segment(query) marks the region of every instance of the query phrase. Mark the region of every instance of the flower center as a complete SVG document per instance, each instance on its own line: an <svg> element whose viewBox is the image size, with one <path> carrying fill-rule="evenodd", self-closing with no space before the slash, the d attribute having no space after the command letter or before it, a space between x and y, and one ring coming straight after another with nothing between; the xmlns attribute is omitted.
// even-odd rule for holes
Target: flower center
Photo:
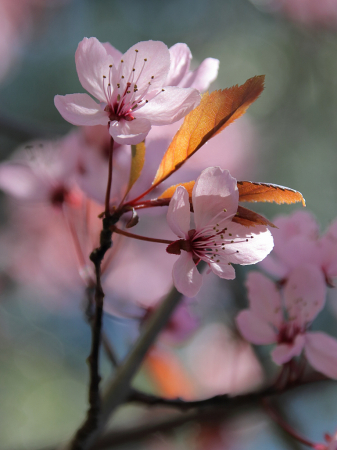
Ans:
<svg viewBox="0 0 337 450"><path fill-rule="evenodd" d="M61 207L62 205L66 199L69 193L67 189L64 186L60 186L53 190L52 194L51 192L50 200L51 204L56 207Z"/></svg>
<svg viewBox="0 0 337 450"><path fill-rule="evenodd" d="M123 119L127 121L135 120L134 113L148 103L147 97L151 90L151 82L154 78L153 74L148 81L141 80L141 76L148 61L145 57L143 63L137 65L138 51L136 48L135 57L131 70L128 74L124 69L125 64L123 59L121 60L118 69L112 64L109 65L108 75L103 75L103 89L106 100L106 104L104 109L108 114L110 121L119 121ZM150 95L151 99L160 94L165 89L161 89L153 95Z"/></svg>
<svg viewBox="0 0 337 450"><path fill-rule="evenodd" d="M301 333L301 328L296 325L290 323L286 323L280 328L279 333L277 338L278 344L293 344L294 341L297 336L297 335Z"/></svg>

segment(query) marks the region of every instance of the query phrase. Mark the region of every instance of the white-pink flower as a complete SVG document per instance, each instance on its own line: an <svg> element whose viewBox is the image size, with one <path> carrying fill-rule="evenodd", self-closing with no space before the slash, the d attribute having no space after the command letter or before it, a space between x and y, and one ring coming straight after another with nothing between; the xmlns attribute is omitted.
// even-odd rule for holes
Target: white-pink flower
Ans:
<svg viewBox="0 0 337 450"><path fill-rule="evenodd" d="M324 285L333 283L333 278L337 276L337 221L332 223L326 233L322 236L319 235L319 227L317 222L313 215L305 211L298 211L288 216L279 216L272 222L278 227L273 230L274 244L274 251L260 264L266 271L279 278L287 278L290 272L297 267L307 263L308 261L320 269L324 276Z"/></svg>
<svg viewBox="0 0 337 450"><path fill-rule="evenodd" d="M76 136L72 133L62 140L53 142L51 141L35 142L16 152L12 160L4 162L0 164L0 188L15 198L24 202L51 204L53 206L59 207L65 202L76 204L82 195L78 190L74 182L74 175L77 163L76 155L73 151L74 145L76 141Z"/></svg>
<svg viewBox="0 0 337 450"><path fill-rule="evenodd" d="M258 263L273 249L273 238L266 226L257 226L250 229L232 221L237 212L239 197L236 179L231 176L229 172L218 167L212 167L204 170L196 181L192 194L192 202L194 213L194 226L190 227L190 205L188 191L182 186L178 186L170 202L167 218L170 228L181 239L171 244L167 249L168 253L181 254L173 269L173 278L176 288L188 297L194 297L198 292L202 283L202 275L198 272L197 265L201 260L205 261L213 272L221 278L234 279L236 273L231 263L244 265Z"/></svg>
<svg viewBox="0 0 337 450"><path fill-rule="evenodd" d="M257 345L277 343L271 354L273 361L278 364L284 364L290 361L293 357L298 356L304 351L307 360L316 370L332 378L337 378L337 340L321 332L313 332L307 331L312 322L325 304L325 288L322 280L323 274L315 265L308 264L297 268L291 272L283 289L283 297L274 282L258 272L249 272L247 284L250 308L240 312L236 319L237 326L245 339Z"/></svg>
<svg viewBox="0 0 337 450"><path fill-rule="evenodd" d="M167 125L179 120L199 104L200 100L200 95L198 91L192 88L185 88L165 85L170 68L170 52L164 43L157 41L140 42L132 47L123 55L108 43L102 44L95 37L83 39L79 44L75 56L77 72L82 85L91 95L99 100L99 105L87 94L72 94L64 96L55 95L55 105L64 119L75 125L109 125L110 134L116 142L123 144L135 144L141 142L146 136L150 130L152 125Z"/></svg>
<svg viewBox="0 0 337 450"><path fill-rule="evenodd" d="M169 48L171 64L169 72L165 83L167 86L192 87L202 92L206 90L209 86L217 77L219 65L219 60L212 58L206 58L194 71L190 71L190 64L192 57L191 51L185 43L178 43Z"/></svg>

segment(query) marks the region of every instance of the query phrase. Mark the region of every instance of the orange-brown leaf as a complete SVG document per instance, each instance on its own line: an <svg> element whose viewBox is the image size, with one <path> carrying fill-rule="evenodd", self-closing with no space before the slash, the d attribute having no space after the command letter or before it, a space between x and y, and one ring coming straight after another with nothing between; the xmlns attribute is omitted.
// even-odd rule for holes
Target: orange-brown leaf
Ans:
<svg viewBox="0 0 337 450"><path fill-rule="evenodd" d="M158 198L161 199L170 199L174 195L175 191L178 186L182 186L185 187L185 188L189 194L190 199L192 196L192 192L195 182L196 181L189 181L191 182L180 183L172 186L165 190Z"/></svg>
<svg viewBox="0 0 337 450"><path fill-rule="evenodd" d="M255 212L243 207L239 205L237 214L233 217L232 221L240 224L244 226L249 227L258 225L262 225L269 226L275 228L277 228L274 224L263 216Z"/></svg>
<svg viewBox="0 0 337 450"><path fill-rule="evenodd" d="M239 202L274 202L280 204L285 203L289 204L298 202L302 202L302 205L305 206L305 200L300 192L292 189L274 184L253 182L245 181L238 181L237 183L239 191Z"/></svg>
<svg viewBox="0 0 337 450"><path fill-rule="evenodd" d="M162 160L152 185L157 185L167 178L175 171L191 156L209 140L220 132L235 120L245 113L250 104L256 100L261 93L264 87L264 76L257 76L248 80L241 86L236 85L228 89L215 91L210 94L206 92L202 97L200 105L187 115L181 127L173 139Z"/></svg>
<svg viewBox="0 0 337 450"><path fill-rule="evenodd" d="M144 361L146 369L150 372L152 379L159 389L160 393L166 397L173 398L182 397L189 400L195 396L191 381L184 369L184 368L180 361L172 351L153 349L147 356Z"/></svg>

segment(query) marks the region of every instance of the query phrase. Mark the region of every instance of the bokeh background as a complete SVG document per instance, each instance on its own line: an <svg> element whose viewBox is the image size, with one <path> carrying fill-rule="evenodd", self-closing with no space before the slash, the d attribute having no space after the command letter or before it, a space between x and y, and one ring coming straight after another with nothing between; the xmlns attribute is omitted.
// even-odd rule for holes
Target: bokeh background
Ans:
<svg viewBox="0 0 337 450"><path fill-rule="evenodd" d="M306 199L308 209L315 214L323 230L336 217L337 169L337 1L258 0L174 0L163 2L148 0L110 1L106 0L0 0L0 157L4 160L22 143L36 137L55 137L67 133L71 127L63 120L54 106L53 99L56 94L83 92L75 71L74 56L77 45L85 37L96 36L101 42L108 41L123 52L139 40L162 40L169 46L184 41L191 49L195 65L207 57L220 59L219 76L210 89L223 88L238 84L255 75L266 74L266 88L260 99L250 108L247 117L249 133L230 144L228 159L235 159L236 144L244 147L250 166L236 172L251 180L277 183L301 191ZM85 363L90 341L89 331L77 303L61 310L51 309L31 298L24 288L16 286L3 274L1 281L0 326L0 443L3 450L35 449L55 445L67 438L82 420L86 406L87 369ZM299 449L304 447L291 441L258 409L206 431L201 426L192 423L167 436L158 435L144 444L131 443L119 448L186 449ZM305 388L282 398L282 412L295 427L313 440L322 441L323 432L333 432L337 426L337 387L330 385ZM245 271L240 271L234 288L227 281L203 288L196 307L205 322L213 325L228 321L227 313L236 301L245 306L245 295L242 286ZM106 326L121 355L128 351L122 336L131 327L127 320L106 317ZM121 427L151 418L151 411L129 406L118 414L114 427ZM255 209L272 219L276 214L286 214L302 206L257 205ZM335 335L335 316L332 308L321 314L318 324ZM137 385L151 389L151 379L143 372L137 379ZM110 370L109 363L103 360L103 372L106 376ZM207 441L195 439L203 433L209 437ZM200 335L198 343L207 342L208 337ZM6 221L5 205L1 213L4 225ZM264 361L269 357L261 351L258 356ZM176 351L184 357L186 349L182 348Z"/></svg>

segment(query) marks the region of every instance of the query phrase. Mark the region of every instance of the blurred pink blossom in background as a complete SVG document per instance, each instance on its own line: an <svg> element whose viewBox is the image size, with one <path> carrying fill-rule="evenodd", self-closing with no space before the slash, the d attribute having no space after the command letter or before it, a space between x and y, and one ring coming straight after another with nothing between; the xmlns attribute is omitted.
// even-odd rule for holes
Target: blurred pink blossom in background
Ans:
<svg viewBox="0 0 337 450"><path fill-rule="evenodd" d="M290 361L293 357L298 356L304 351L306 357L313 368L331 378L337 378L337 340L321 332L311 332L307 331L313 321L325 305L325 288L322 281L323 275L315 265L306 264L293 270L283 288L283 301L281 293L270 279L257 272L250 272L247 279L247 285L250 308L239 313L236 320L240 333L249 341L257 345L277 343L277 345L271 353L273 361L280 365Z"/></svg>
<svg viewBox="0 0 337 450"><path fill-rule="evenodd" d="M337 25L337 4L336 0L250 0L260 8L269 12L280 14L290 20L309 26L313 26L330 27L335 28Z"/></svg>

